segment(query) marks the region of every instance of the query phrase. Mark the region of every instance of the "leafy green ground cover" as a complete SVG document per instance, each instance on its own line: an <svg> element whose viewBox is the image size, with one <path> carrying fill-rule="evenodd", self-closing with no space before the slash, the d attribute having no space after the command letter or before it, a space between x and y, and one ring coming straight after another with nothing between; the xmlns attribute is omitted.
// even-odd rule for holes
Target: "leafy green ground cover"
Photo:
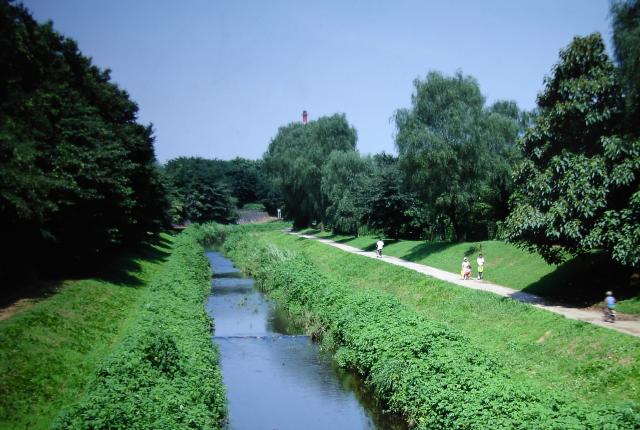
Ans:
<svg viewBox="0 0 640 430"><path fill-rule="evenodd" d="M145 293L145 284L160 271L171 250L173 238L164 234L154 245L146 245L129 254L123 255L108 266L100 277L65 282L58 293L0 323L0 428L15 429L44 429L49 427L61 409L76 400L83 390L87 380L94 372L102 357L114 349L119 342L123 333L128 331L141 298Z"/></svg>
<svg viewBox="0 0 640 430"><path fill-rule="evenodd" d="M599 304L607 290L614 290L619 298L618 310L625 313L640 314L640 296L638 287L629 287L629 273L613 263L607 261L600 256L592 255L575 258L559 266L547 264L538 254L531 253L501 241L489 241L454 243L450 242L428 242L416 240L399 240L385 239L384 253L411 261L420 263L455 273L459 273L462 257L469 256L475 273L475 259L481 251L485 257L485 279L491 282L581 306ZM304 233L312 234L366 250L374 250L378 237L369 235L358 237L339 235L308 228Z"/></svg>
<svg viewBox="0 0 640 430"><path fill-rule="evenodd" d="M172 254L168 258L161 273L152 279L126 335L116 350L101 363L84 396L64 412L54 425L56 429L134 429L220 428L226 412L224 389L218 365L218 354L211 341L212 324L204 309L203 302L211 287L211 270L200 241L211 235L194 225L175 238Z"/></svg>
<svg viewBox="0 0 640 430"><path fill-rule="evenodd" d="M410 422L420 428L634 428L640 425L640 413L632 403L638 396L640 342L634 338L573 321L485 293L461 289L381 262L344 253L317 243L274 232L263 232L259 234L233 233L224 245L236 263L252 274L273 297L307 320L309 330L335 351L338 362L365 375L379 397L391 410L404 414ZM548 361L554 358L572 365L565 367ZM572 367L578 381L566 374ZM527 362L518 367L518 358Z"/></svg>
<svg viewBox="0 0 640 430"><path fill-rule="evenodd" d="M614 402L619 403L640 398L640 339L572 320L487 293L465 289L401 268L372 259L362 258L319 243L274 231L263 230L260 234L261 239L277 246L304 253L323 274L343 282L356 289L370 288L395 295L405 305L430 319L444 323L464 333L484 349L498 355L499 359L517 378L534 380L552 390L569 391L582 398L595 404Z"/></svg>

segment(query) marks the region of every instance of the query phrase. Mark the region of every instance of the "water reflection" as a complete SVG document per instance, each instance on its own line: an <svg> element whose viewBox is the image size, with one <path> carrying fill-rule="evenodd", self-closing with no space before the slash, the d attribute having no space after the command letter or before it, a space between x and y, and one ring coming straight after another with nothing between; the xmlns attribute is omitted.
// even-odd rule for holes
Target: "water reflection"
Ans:
<svg viewBox="0 0 640 430"><path fill-rule="evenodd" d="M215 340L219 345L221 366L229 403L229 428L234 430L253 429L402 429L407 428L397 418L381 414L359 380L350 373L338 368L328 354L321 351L284 312L265 299L254 287L253 280L240 277L232 262L216 252L207 252L215 273L210 296L206 305L208 311L215 319Z"/></svg>

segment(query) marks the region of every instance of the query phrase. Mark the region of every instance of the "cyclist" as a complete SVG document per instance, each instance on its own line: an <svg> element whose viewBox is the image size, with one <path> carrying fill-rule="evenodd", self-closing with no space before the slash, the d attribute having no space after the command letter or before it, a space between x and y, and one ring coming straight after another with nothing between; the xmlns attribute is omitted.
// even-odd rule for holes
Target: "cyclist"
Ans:
<svg viewBox="0 0 640 430"><path fill-rule="evenodd" d="M607 291L606 296L604 302L603 310L604 314L604 321L613 323L616 318L615 307L616 301L611 291Z"/></svg>

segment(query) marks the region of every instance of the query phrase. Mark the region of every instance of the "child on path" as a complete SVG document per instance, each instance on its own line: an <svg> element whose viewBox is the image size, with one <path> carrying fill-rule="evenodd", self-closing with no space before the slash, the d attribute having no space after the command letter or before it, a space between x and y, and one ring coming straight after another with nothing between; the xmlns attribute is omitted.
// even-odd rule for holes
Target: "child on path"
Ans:
<svg viewBox="0 0 640 430"><path fill-rule="evenodd" d="M381 238L376 243L376 253L378 258L381 258L382 256L382 251L384 244L384 243Z"/></svg>
<svg viewBox="0 0 640 430"><path fill-rule="evenodd" d="M471 277L471 266L469 262L468 257L465 256L463 259L461 273L464 280L469 280Z"/></svg>
<svg viewBox="0 0 640 430"><path fill-rule="evenodd" d="M481 252L477 258L478 271L477 280L481 280L483 279L484 265L485 261L483 256Z"/></svg>
<svg viewBox="0 0 640 430"><path fill-rule="evenodd" d="M608 291L607 290L603 308L604 314L604 318L605 322L609 322L613 323L616 317L615 312L615 307L616 301L611 291Z"/></svg>

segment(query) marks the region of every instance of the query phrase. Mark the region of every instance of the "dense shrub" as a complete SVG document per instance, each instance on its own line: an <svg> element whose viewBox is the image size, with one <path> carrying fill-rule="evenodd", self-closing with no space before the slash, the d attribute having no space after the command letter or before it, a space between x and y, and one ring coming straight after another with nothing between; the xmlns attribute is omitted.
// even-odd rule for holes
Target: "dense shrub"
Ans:
<svg viewBox="0 0 640 430"><path fill-rule="evenodd" d="M132 324L129 335L124 339L120 348L101 365L94 380L89 385L86 396L61 416L54 427L60 429L169 429L188 428L211 429L220 428L225 412L224 390L218 365L218 354L211 341L211 321L204 311L203 302L211 287L211 271L202 246L197 242L205 237L205 231L218 234L215 225L204 228L190 228L176 238L174 250L167 263L165 269L152 283L137 319Z"/></svg>
<svg viewBox="0 0 640 430"><path fill-rule="evenodd" d="M380 400L392 411L404 415L413 427L428 429L627 429L640 427L640 414L635 404L625 408L601 407L597 411L571 397L515 381L505 372L497 359L472 343L461 333L445 325L433 322L404 307L396 298L373 291L354 290L323 275L303 256L265 244L246 232L232 233L225 243L225 248L237 264L256 278L260 286L294 312L306 316L309 330L335 351L335 356L340 365L355 370L366 378Z"/></svg>
<svg viewBox="0 0 640 430"><path fill-rule="evenodd" d="M223 243L225 239L231 230L232 227L212 222L211 223L199 224L195 224L190 227L190 233L197 242L206 247L210 247L214 245Z"/></svg>

